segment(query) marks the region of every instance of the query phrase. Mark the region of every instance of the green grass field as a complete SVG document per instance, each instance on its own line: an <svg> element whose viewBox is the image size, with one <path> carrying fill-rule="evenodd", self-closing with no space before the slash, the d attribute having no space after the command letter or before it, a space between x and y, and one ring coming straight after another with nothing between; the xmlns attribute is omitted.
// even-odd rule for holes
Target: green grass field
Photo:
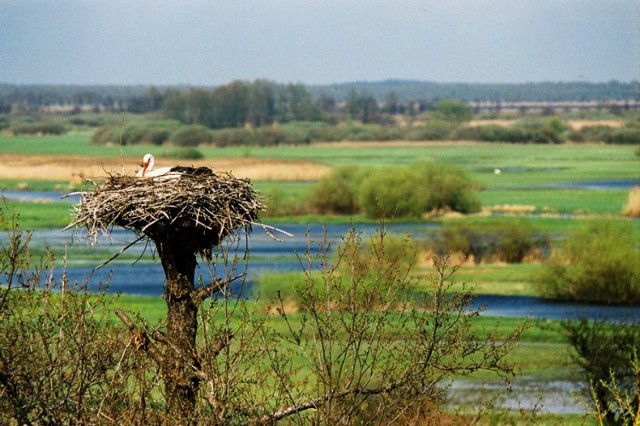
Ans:
<svg viewBox="0 0 640 426"><path fill-rule="evenodd" d="M638 147L602 145L518 145L500 144L464 145L448 143L410 146L380 145L373 147L334 144L266 147L198 148L208 158L245 157L316 161L333 166L373 166L389 164L410 164L417 161L436 161L454 164L464 168L483 190L477 192L484 206L519 205L535 206L535 213L545 213L527 218L536 230L556 236L565 235L581 225L583 218L563 217L562 214L578 214L593 217L618 216L627 198L628 190L599 191L550 187L549 184L616 179L640 179L640 159L634 153ZM511 356L520 374L541 380L570 379L576 374L576 368L570 364L570 350L553 322L535 323L524 333L520 347ZM534 295L533 278L542 266L537 264L485 264L462 267L455 277L454 289L459 289L463 283L475 286L477 293ZM119 158L121 146L92 146L89 131L58 136L0 136L0 153L103 156ZM64 228L72 219L70 205L61 203L27 203L7 202L0 205L2 209L13 210L19 214L22 229ZM315 182L305 181L293 182L257 181L253 183L256 190L288 206L306 202ZM138 313L152 324L162 322L165 317L165 305L163 299L122 295L115 302L115 306L131 313ZM371 222L361 217L328 217L309 215L273 218L267 214L262 219L267 223ZM517 217L472 215L467 217L438 219L443 223L462 221L475 225L490 225L500 221L521 220ZM138 157L149 151L159 156L175 147L122 146L123 155ZM280 291L289 289L294 275L265 277L266 283L278 283ZM30 189L49 190L63 186L66 182L28 181ZM477 327L491 328L498 319L482 316L474 320ZM500 320L500 327L505 333L523 319L508 318ZM562 423L584 424L580 415L557 420ZM0 179L1 188L14 188L19 181ZM98 262L104 253L84 253L83 258ZM275 328L282 327L277 316L268 319ZM419 274L428 274L428 268L419 268ZM557 417L550 417L550 424L556 424ZM634 225L640 231L640 221L634 220ZM478 375L478 380L488 379Z"/></svg>
<svg viewBox="0 0 640 426"><path fill-rule="evenodd" d="M316 161L333 166L343 165L362 166L392 164L409 164L419 161L436 161L455 164L464 168L482 184L490 186L517 186L605 179L640 179L639 159L634 154L636 147L620 145L573 144L551 145L487 143L471 145L443 142L426 145L380 145L373 147L359 147L355 144L344 145L334 144L255 147L229 147L221 148L204 146L197 148L208 158L234 158L245 157ZM119 157L121 147L90 144L91 132L82 132L56 136L0 136L0 153L66 155L82 155L102 157ZM175 150L175 147L167 146L129 145L121 148L125 156L141 156L151 150L158 155ZM502 171L498 176L494 172L496 167Z"/></svg>

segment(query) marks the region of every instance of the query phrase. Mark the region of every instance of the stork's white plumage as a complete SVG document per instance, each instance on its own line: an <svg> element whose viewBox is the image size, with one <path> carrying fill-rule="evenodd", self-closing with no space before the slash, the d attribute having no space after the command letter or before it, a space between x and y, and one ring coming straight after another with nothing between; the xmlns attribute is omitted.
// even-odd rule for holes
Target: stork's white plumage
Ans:
<svg viewBox="0 0 640 426"><path fill-rule="evenodd" d="M136 173L136 177L158 177L166 175L172 172L173 167L165 167L154 170L154 166L155 162L152 154L148 153L143 157L143 161L141 164L142 169L141 169ZM175 177L179 177L179 174L175 174Z"/></svg>
<svg viewBox="0 0 640 426"><path fill-rule="evenodd" d="M148 153L143 157L143 161L141 164L142 169L141 169L136 173L136 177L144 177L164 179L178 179L184 175L209 175L213 173L212 169L205 167L197 167L199 168L181 166L165 167L154 170L154 158L152 154Z"/></svg>

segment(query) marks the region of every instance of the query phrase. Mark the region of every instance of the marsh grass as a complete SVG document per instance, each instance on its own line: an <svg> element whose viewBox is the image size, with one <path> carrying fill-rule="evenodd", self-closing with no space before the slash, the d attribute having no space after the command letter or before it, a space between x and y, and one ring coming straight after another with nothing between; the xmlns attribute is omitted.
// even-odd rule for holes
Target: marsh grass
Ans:
<svg viewBox="0 0 640 426"><path fill-rule="evenodd" d="M637 218L640 217L640 186L636 186L629 191L626 205L624 206L623 213L624 215Z"/></svg>
<svg viewBox="0 0 640 426"><path fill-rule="evenodd" d="M575 214L602 213L618 213L624 204L629 191L623 190L607 190L597 191L582 189L519 189L497 188L478 192L477 194L481 201L483 206L490 209L494 206L506 205L517 206L529 206L533 208L520 211L518 209L496 208L497 212L514 215L534 213L541 214Z"/></svg>

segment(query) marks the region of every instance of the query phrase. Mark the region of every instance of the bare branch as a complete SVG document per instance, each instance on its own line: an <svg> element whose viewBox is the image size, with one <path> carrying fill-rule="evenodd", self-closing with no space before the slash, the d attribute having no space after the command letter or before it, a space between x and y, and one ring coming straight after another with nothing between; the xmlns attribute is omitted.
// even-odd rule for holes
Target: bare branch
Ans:
<svg viewBox="0 0 640 426"><path fill-rule="evenodd" d="M343 399L350 395L368 395L366 396L390 393L402 385L400 383L396 383L384 387L368 389L348 389L336 394L329 393L309 401L292 405L288 407L274 412L261 418L261 423L268 424L275 422L292 415L311 409L316 409L322 404L332 398Z"/></svg>
<svg viewBox="0 0 640 426"><path fill-rule="evenodd" d="M230 340L234 338L234 335L232 331L229 331L226 333L215 343L211 349L211 355L214 357L218 355L228 344Z"/></svg>
<svg viewBox="0 0 640 426"><path fill-rule="evenodd" d="M135 240L130 243L123 248L117 253L107 260L95 268L97 270L105 266L115 259L125 251L132 246L144 238L146 237L144 235L139 237Z"/></svg>
<svg viewBox="0 0 640 426"><path fill-rule="evenodd" d="M242 274L225 281L223 280L215 280L210 284L203 286L199 287L193 291L191 296L193 300L197 305L201 304L204 300L213 295L223 290L233 282L238 279L242 278L247 274Z"/></svg>
<svg viewBox="0 0 640 426"><path fill-rule="evenodd" d="M146 332L137 326L122 310L116 309L115 313L129 329L132 333L133 338L136 349L145 351L159 366L163 365L164 359L163 355L151 342L148 337Z"/></svg>

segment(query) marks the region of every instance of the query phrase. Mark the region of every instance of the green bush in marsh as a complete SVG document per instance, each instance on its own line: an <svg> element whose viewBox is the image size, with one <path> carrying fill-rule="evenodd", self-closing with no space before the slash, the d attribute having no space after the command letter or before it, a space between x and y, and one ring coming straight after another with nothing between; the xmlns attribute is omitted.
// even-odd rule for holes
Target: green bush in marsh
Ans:
<svg viewBox="0 0 640 426"><path fill-rule="evenodd" d="M474 262L479 263L486 261L500 261L508 263L520 263L528 257L538 258L548 246L548 237L539 231L527 220L499 222L483 226L476 224L454 222L445 224L439 235L432 244L434 251L448 253L461 253L467 256L473 256Z"/></svg>
<svg viewBox="0 0 640 426"><path fill-rule="evenodd" d="M637 233L631 223L606 220L589 222L561 243L560 247L552 256L538 278L536 283L539 291L543 296L551 299L570 300L587 303L618 304L640 304L640 252L637 246Z"/></svg>

